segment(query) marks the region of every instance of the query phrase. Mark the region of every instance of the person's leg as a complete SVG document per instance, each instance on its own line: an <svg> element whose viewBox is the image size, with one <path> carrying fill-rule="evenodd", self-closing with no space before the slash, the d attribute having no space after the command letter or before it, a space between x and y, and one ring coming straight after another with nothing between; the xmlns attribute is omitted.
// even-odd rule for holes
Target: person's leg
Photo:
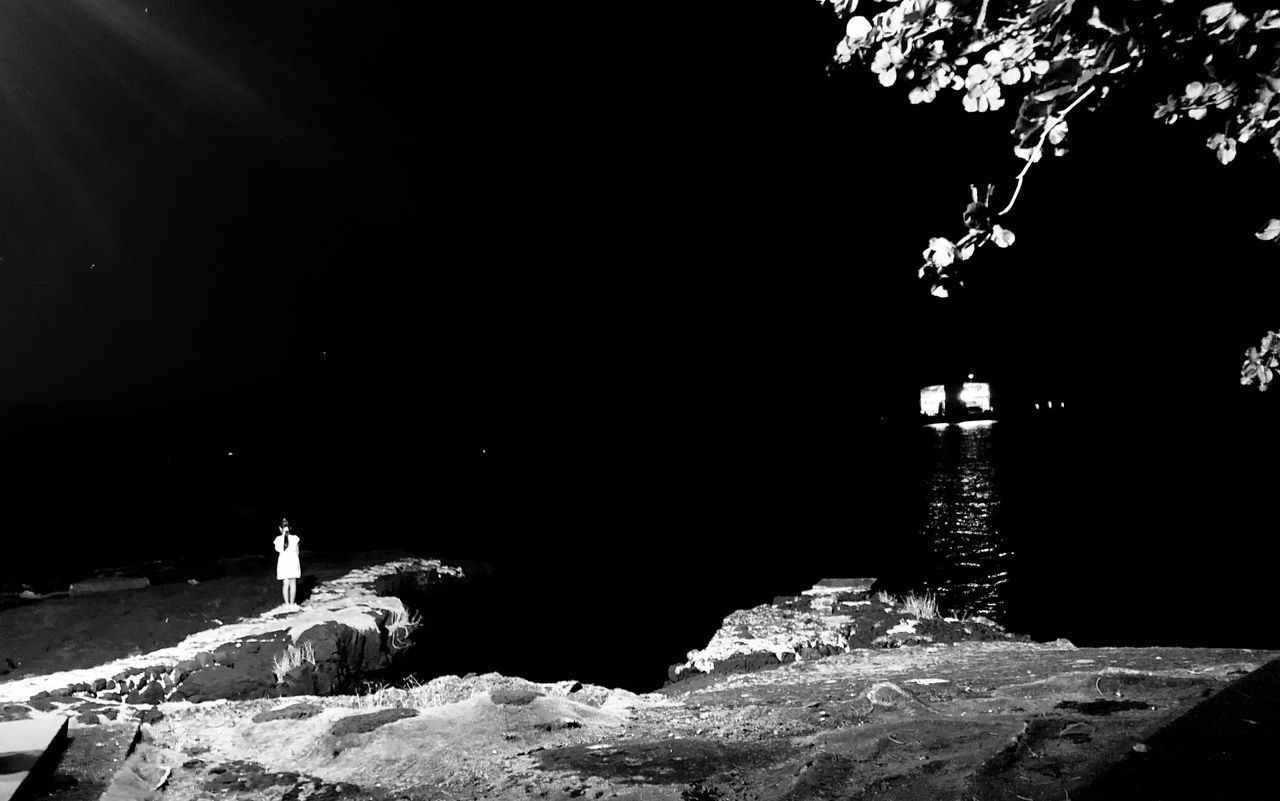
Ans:
<svg viewBox="0 0 1280 801"><path fill-rule="evenodd" d="M291 605L296 605L296 579L292 578L287 580L288 592L288 603Z"/></svg>
<svg viewBox="0 0 1280 801"><path fill-rule="evenodd" d="M289 603L289 581L290 580L286 579L282 581L282 594L285 605Z"/></svg>

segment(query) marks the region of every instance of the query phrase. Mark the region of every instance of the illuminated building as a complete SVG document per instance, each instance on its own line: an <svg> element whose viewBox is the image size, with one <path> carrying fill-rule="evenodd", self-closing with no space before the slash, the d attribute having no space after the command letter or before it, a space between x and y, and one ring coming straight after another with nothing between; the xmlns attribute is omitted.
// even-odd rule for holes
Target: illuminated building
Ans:
<svg viewBox="0 0 1280 801"><path fill-rule="evenodd" d="M920 413L923 417L936 420L941 419L960 419L989 418L993 411L991 387L989 383L969 380L958 385L932 385L922 388L920 395Z"/></svg>

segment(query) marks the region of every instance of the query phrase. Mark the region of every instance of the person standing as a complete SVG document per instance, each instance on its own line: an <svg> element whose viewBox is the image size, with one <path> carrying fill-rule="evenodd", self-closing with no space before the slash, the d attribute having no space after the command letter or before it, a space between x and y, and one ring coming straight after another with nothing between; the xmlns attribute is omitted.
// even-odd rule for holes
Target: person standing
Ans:
<svg viewBox="0 0 1280 801"><path fill-rule="evenodd" d="M283 518L279 528L280 534L274 539L274 547L278 555L276 572L278 580L282 580L282 592L286 607L290 609L297 609L296 598L296 583L301 574L299 555L299 537L291 534L288 520Z"/></svg>

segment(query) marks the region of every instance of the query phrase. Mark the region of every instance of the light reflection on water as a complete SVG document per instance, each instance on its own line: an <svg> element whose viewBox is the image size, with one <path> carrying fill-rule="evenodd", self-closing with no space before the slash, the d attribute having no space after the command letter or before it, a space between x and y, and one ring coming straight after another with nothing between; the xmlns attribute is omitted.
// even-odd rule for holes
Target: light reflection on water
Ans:
<svg viewBox="0 0 1280 801"><path fill-rule="evenodd" d="M1007 607L1000 588L1006 583L1014 552L998 527L1000 501L999 478L992 454L994 423L981 424L968 423L931 429L934 466L926 488L926 511L921 533L929 552L924 580L925 589L938 593L940 611L965 611L1002 620Z"/></svg>

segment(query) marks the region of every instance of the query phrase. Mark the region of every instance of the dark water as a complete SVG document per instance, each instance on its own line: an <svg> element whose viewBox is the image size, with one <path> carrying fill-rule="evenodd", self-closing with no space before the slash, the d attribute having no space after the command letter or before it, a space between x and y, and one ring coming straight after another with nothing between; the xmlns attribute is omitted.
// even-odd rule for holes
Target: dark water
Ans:
<svg viewBox="0 0 1280 801"><path fill-rule="evenodd" d="M499 670L546 681L567 678L644 689L661 684L666 666L705 642L727 612L800 591L824 576L877 576L891 592L936 591L943 609L987 615L1039 639L1067 637L1080 644L1156 644L1280 647L1268 610L1272 607L1271 516L1265 497L1267 460L1243 457L1232 436L1250 421L1184 421L1176 431L1072 417L1051 423L1023 420L939 428L870 426L850 432L848 448L828 450L786 443L711 441L702 455L661 459L672 442L633 443L636 464L600 454L551 459L533 448L478 462L463 454L409 473L374 464L343 472L317 456L310 462L292 448L165 462L149 451L129 458L99 448L97 457L63 461L74 448L35 449L9 468L2 581L73 577L102 567L170 557L268 552L278 515L287 513L311 550L399 547L430 555L488 561L495 570L472 594L444 601L425 633L434 646L423 670L456 672Z"/></svg>

